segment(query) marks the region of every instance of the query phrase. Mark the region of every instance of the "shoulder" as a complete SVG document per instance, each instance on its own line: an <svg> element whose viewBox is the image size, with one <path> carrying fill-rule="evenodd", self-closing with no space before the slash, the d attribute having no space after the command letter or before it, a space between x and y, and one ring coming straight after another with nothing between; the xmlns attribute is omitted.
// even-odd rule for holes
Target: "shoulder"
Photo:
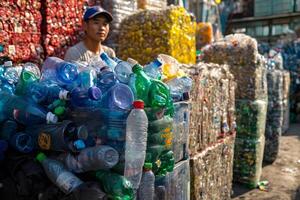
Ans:
<svg viewBox="0 0 300 200"><path fill-rule="evenodd" d="M73 46L68 49L65 55L64 60L69 61L76 61L80 59L82 52L82 47L83 49L81 42L77 43L77 44Z"/></svg>
<svg viewBox="0 0 300 200"><path fill-rule="evenodd" d="M102 45L103 51L109 55L109 56L113 58L116 57L115 52L112 48L108 47L109 46Z"/></svg>

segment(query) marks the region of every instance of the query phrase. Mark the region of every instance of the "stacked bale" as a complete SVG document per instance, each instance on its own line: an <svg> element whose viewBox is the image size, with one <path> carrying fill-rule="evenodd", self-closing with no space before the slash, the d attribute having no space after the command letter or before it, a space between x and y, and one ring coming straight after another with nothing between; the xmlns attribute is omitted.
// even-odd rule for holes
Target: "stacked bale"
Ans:
<svg viewBox="0 0 300 200"><path fill-rule="evenodd" d="M24 62L28 61L41 62L43 58L43 49L41 45L41 27L42 17L40 12L41 4L39 1L31 0L26 1L1 1L0 14L0 56L8 56L15 62Z"/></svg>
<svg viewBox="0 0 300 200"><path fill-rule="evenodd" d="M288 130L290 122L290 98L289 98L291 82L290 73L289 71L284 70L283 73L283 111L284 109L283 116L284 116L283 119L282 133L284 133Z"/></svg>
<svg viewBox="0 0 300 200"><path fill-rule="evenodd" d="M82 19L84 8L84 0L76 0L78 1L70 0L61 0L59 1L47 0L42 2L42 11L44 19L43 27L42 31L43 37L44 42L43 43L45 50L46 56L55 56L63 58L65 53L69 47L77 43L81 38L83 34L82 29Z"/></svg>
<svg viewBox="0 0 300 200"><path fill-rule="evenodd" d="M218 200L230 199L232 178L233 154L235 133L235 83L233 79L233 75L229 72L229 68L225 65L209 64L200 63L195 66L182 66L193 80L193 87L190 96L191 109L190 124L190 139L189 144L191 169L191 199L214 199Z"/></svg>
<svg viewBox="0 0 300 200"><path fill-rule="evenodd" d="M261 175L262 164L265 139L265 129L267 106L267 88L265 62L263 58L258 53L257 44L256 40L248 36L242 34L228 35L223 39L205 47L203 50L203 60L208 63L210 62L220 64L228 64L231 72L234 76L237 83L236 95L237 123L237 137L235 145L234 172L234 180L240 182L244 183L252 187L256 187Z"/></svg>
<svg viewBox="0 0 300 200"><path fill-rule="evenodd" d="M189 13L184 8L175 6L172 6L158 11L154 10L145 10L137 12L130 16L125 18L121 24L118 45L118 55L123 59L130 57L134 58L142 64L146 64L156 57L159 54L163 53L172 56L182 63L189 63L194 64L196 59L195 38L195 33L196 29L195 25L191 20Z"/></svg>

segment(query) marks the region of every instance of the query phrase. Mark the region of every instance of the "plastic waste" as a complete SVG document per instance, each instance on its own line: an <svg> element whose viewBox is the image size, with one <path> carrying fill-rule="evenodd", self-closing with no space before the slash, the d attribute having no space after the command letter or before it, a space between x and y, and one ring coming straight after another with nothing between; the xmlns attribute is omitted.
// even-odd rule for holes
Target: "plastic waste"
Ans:
<svg viewBox="0 0 300 200"><path fill-rule="evenodd" d="M150 163L145 163L144 165L144 169L141 181L140 186L138 190L138 200L153 200L154 198L154 188L155 176L153 172L152 171L152 164Z"/></svg>
<svg viewBox="0 0 300 200"><path fill-rule="evenodd" d="M157 79L160 80L162 75L162 70L161 68L163 64L161 60L158 58L156 59L150 63L144 66L144 70L145 72L149 77L153 79Z"/></svg>
<svg viewBox="0 0 300 200"><path fill-rule="evenodd" d="M80 87L85 89L89 89L88 88L96 86L97 80L97 74L95 69L86 67L86 68L81 69L79 75L80 83Z"/></svg>
<svg viewBox="0 0 300 200"><path fill-rule="evenodd" d="M35 124L48 123L56 123L58 119L57 118L53 113L45 111L43 108L31 102L28 102L21 97L16 96L6 93L0 92L1 99L0 100L0 123L8 119L13 119L22 124L27 126Z"/></svg>
<svg viewBox="0 0 300 200"><path fill-rule="evenodd" d="M49 179L65 193L68 194L70 193L81 185L83 184L83 182L73 174L67 170L65 168L63 164L55 160L54 160L47 158L45 154L41 153L39 153L36 158L43 166L44 169Z"/></svg>
<svg viewBox="0 0 300 200"><path fill-rule="evenodd" d="M133 200L134 198L134 194L133 190L132 185L125 177L118 174L107 171L99 170L96 173L96 177L99 181L105 193L107 193L107 196L112 199L121 200Z"/></svg>
<svg viewBox="0 0 300 200"><path fill-rule="evenodd" d="M99 104L102 97L102 93L100 89L99 88L94 86L87 89L78 87L72 90L70 94L70 99L72 106L77 107L96 107L98 103Z"/></svg>
<svg viewBox="0 0 300 200"><path fill-rule="evenodd" d="M125 166L124 175L132 184L134 189L138 189L139 185L142 175L142 171L146 155L147 133L148 124L148 120L146 114L144 110L144 102L140 101L136 101L133 103L134 109L130 113L127 119L126 126L126 134L125 157Z"/></svg>
<svg viewBox="0 0 300 200"><path fill-rule="evenodd" d="M183 94L186 93L190 92L192 87L192 83L193 81L189 77L183 76L183 77L171 79L171 80L165 83L169 86L171 95L174 101L179 101L183 98Z"/></svg>
<svg viewBox="0 0 300 200"><path fill-rule="evenodd" d="M117 79L122 83L127 84L129 81L130 74L132 74L132 66L127 62L123 61L119 61L114 70L116 74Z"/></svg>
<svg viewBox="0 0 300 200"><path fill-rule="evenodd" d="M9 140L10 145L16 150L22 153L29 153L33 151L35 147L35 143L31 135L22 132L18 132L11 136L11 138Z"/></svg>
<svg viewBox="0 0 300 200"><path fill-rule="evenodd" d="M97 170L106 170L111 168L117 164L119 160L119 156L117 151L113 148L109 146L101 145L100 146L96 146L84 149L76 156L75 156L71 154L63 155L64 159L65 166L71 171L78 173Z"/></svg>
<svg viewBox="0 0 300 200"><path fill-rule="evenodd" d="M118 62L116 62L112 59L104 52L103 51L100 55L100 57L105 63L105 64L113 70L114 70L115 66L116 68L117 63Z"/></svg>

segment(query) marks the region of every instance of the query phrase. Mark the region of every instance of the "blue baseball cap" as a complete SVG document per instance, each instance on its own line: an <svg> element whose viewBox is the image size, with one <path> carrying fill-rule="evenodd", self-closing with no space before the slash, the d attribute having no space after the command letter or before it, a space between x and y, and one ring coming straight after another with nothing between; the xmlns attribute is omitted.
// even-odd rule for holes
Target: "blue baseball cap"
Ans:
<svg viewBox="0 0 300 200"><path fill-rule="evenodd" d="M110 12L107 11L100 6L94 6L87 8L85 12L83 17L84 21L89 21L87 20L91 19L96 16L101 14L101 15L105 16L108 20L108 22L110 22L114 19L113 18Z"/></svg>

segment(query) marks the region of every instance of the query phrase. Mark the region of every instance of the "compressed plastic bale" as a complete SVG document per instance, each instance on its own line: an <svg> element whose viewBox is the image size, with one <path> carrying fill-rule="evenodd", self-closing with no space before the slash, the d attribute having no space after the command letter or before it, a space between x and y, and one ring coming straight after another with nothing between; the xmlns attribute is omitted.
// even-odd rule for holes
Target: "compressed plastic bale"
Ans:
<svg viewBox="0 0 300 200"><path fill-rule="evenodd" d="M258 54L257 45L256 40L248 36L241 34L236 34L227 36L223 39L209 45L203 48L203 55L202 55L204 62L210 63L223 64L228 64L230 67L230 71L234 76L237 84L236 93L236 99L247 99L251 100L260 99L265 99L267 96L266 78L265 74L265 68L266 62L264 58Z"/></svg>
<svg viewBox="0 0 300 200"><path fill-rule="evenodd" d="M288 100L289 99L290 89L291 81L290 76L290 72L285 70L283 72L283 98L284 100Z"/></svg>
<svg viewBox="0 0 300 200"><path fill-rule="evenodd" d="M56 1L48 0L43 2L42 10L43 16L46 19L42 29L43 39L43 43L45 50L46 56L55 56L63 58L68 48L74 45L81 40L83 36L82 25L82 18L84 10L84 0L73 1L71 0L66 0Z"/></svg>
<svg viewBox="0 0 300 200"><path fill-rule="evenodd" d="M219 137L221 137L233 131L235 126L234 91L235 85L232 74L229 71L228 66L222 65L200 63L194 66L189 66L183 65L183 68L186 72L192 78L194 83L190 96L191 105L190 128L190 139L189 143L190 155L194 155L208 146L215 143Z"/></svg>
<svg viewBox="0 0 300 200"><path fill-rule="evenodd" d="M290 119L290 105L289 100L284 100L283 103L284 112L283 115L284 119L283 117L282 133L284 133L289 129Z"/></svg>
<svg viewBox="0 0 300 200"><path fill-rule="evenodd" d="M266 126L265 135L265 142L264 159L263 159L265 163L271 163L275 161L278 155L279 147L280 137L282 133L283 117L284 112L282 99L283 99L283 70L268 70L267 76L268 88L268 106Z"/></svg>
<svg viewBox="0 0 300 200"><path fill-rule="evenodd" d="M143 64L145 64L151 61L159 54L165 54L170 55L182 63L194 64L196 60L195 33L196 30L195 23L191 21L191 18L189 14L183 7L172 6L158 11L154 10L143 10L125 18L121 23L118 46L118 54L122 59L126 59L129 57L133 58Z"/></svg>
<svg viewBox="0 0 300 200"><path fill-rule="evenodd" d="M175 111L173 119L174 119L173 124L173 142L172 150L174 154L175 163L176 163L184 159L187 159L189 155L189 149L188 151L189 145L189 128L190 120L189 122L190 114L190 107L189 102L176 102L178 103L174 103L174 109Z"/></svg>
<svg viewBox="0 0 300 200"><path fill-rule="evenodd" d="M234 145L235 135L229 136L219 143L216 144L199 153L192 157L190 162L191 168L190 167L191 175L191 199L194 200L227 200L231 199L232 182L233 172L233 163Z"/></svg>
<svg viewBox="0 0 300 200"><path fill-rule="evenodd" d="M261 135L260 137L248 137L238 138L237 136L235 143L234 158L233 181L243 183L249 187L255 188L260 180L262 169L262 165L264 152L265 140L265 136Z"/></svg>
<svg viewBox="0 0 300 200"><path fill-rule="evenodd" d="M2 50L0 52L0 56L8 56L15 62L23 62L30 61L39 63L42 62L44 53L41 44L41 26L42 18L40 10L42 4L38 1L32 0L26 1L5 1L1 2L0 15L0 46Z"/></svg>
<svg viewBox="0 0 300 200"><path fill-rule="evenodd" d="M197 49L200 49L206 45L211 43L213 40L213 30L212 25L213 24L204 22L200 22L197 24L196 33L196 45Z"/></svg>

